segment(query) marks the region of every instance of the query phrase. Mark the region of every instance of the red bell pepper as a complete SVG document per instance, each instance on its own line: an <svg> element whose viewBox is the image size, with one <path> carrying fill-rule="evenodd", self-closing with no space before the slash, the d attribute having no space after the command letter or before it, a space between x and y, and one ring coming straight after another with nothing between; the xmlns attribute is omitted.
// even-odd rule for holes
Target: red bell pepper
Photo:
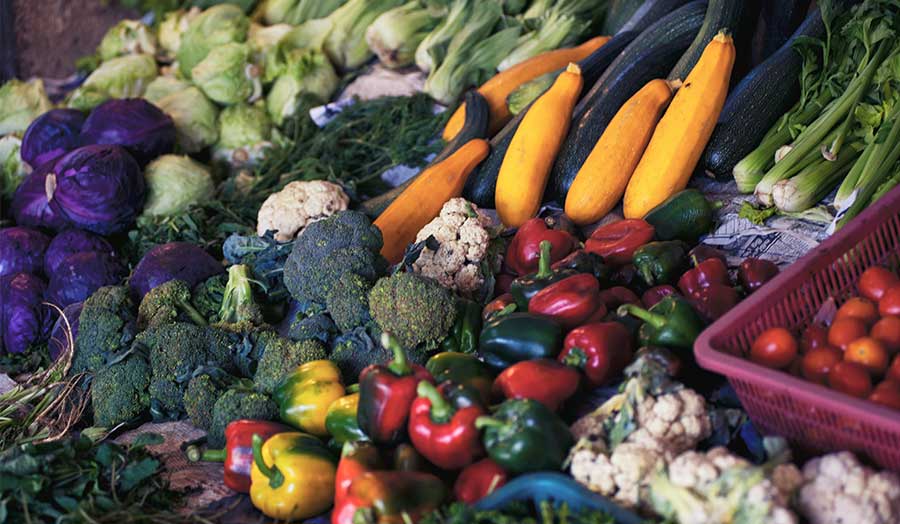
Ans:
<svg viewBox="0 0 900 524"><path fill-rule="evenodd" d="M641 305L641 299L632 291L626 287L618 286L603 290L599 294L600 302L605 306L608 311L613 311L623 304L630 304Z"/></svg>
<svg viewBox="0 0 900 524"><path fill-rule="evenodd" d="M735 288L725 285L714 283L698 291L693 297L689 297L688 301L691 305L705 320L710 322L719 318L736 305L741 300Z"/></svg>
<svg viewBox="0 0 900 524"><path fill-rule="evenodd" d="M556 411L562 403L573 395L577 391L580 380L580 375L577 370L571 367L549 359L536 359L516 363L503 371L495 380L493 387L495 394L510 399L532 399L542 403L551 410Z"/></svg>
<svg viewBox="0 0 900 524"><path fill-rule="evenodd" d="M253 463L252 438L254 434L258 434L264 441L275 434L294 431L294 428L280 423L260 420L242 419L227 424L225 432L226 444L225 449L207 449L201 453L196 446L189 446L186 451L188 460L195 461L224 462L224 470L223 479L226 486L235 491L243 493L249 493L250 487L250 473Z"/></svg>
<svg viewBox="0 0 900 524"><path fill-rule="evenodd" d="M482 311L482 319L486 321L491 317L507 308L514 303L514 296L510 293L504 293L493 300L486 305L485 306Z"/></svg>
<svg viewBox="0 0 900 524"><path fill-rule="evenodd" d="M519 228L508 246L505 259L506 266L519 275L525 275L537 271L540 254L540 241L547 240L552 244L551 255L551 262L560 260L573 251L578 244L577 239L567 231L549 228L544 219L540 218L532 218L526 222Z"/></svg>
<svg viewBox="0 0 900 524"><path fill-rule="evenodd" d="M582 369L588 383L592 388L604 385L621 373L624 368L632 359L632 338L627 328L619 322L595 322L580 326L569 332L564 341L563 349L558 357L559 362Z"/></svg>
<svg viewBox="0 0 900 524"><path fill-rule="evenodd" d="M503 295L509 293L512 283L516 276L508 273L500 273L495 276L494 293L494 297L498 298Z"/></svg>
<svg viewBox="0 0 900 524"><path fill-rule="evenodd" d="M755 258L748 258L741 262L738 271L738 277L741 285L747 293L751 293L773 278L779 273L779 269L777 265L771 261Z"/></svg>
<svg viewBox="0 0 900 524"><path fill-rule="evenodd" d="M485 458L464 468L459 475L454 485L454 495L456 500L471 505L492 493L508 481L508 473L490 458Z"/></svg>
<svg viewBox="0 0 900 524"><path fill-rule="evenodd" d="M466 407L453 406L431 383L423 381L418 384L418 397L412 405L408 428L411 441L417 450L432 463L446 470L459 469L471 463L484 454L479 431L475 426L475 419L486 413L480 406L470 404Z"/></svg>
<svg viewBox="0 0 900 524"><path fill-rule="evenodd" d="M363 473L380 469L383 464L379 451L371 442L363 441L352 441L344 444L335 475L335 510L346 497L352 481Z"/></svg>
<svg viewBox="0 0 900 524"><path fill-rule="evenodd" d="M601 305L599 283L593 275L587 274L577 274L553 283L537 292L528 303L528 312L550 318L558 322L565 328L570 329L582 323L592 315Z"/></svg>
<svg viewBox="0 0 900 524"><path fill-rule="evenodd" d="M678 281L678 288L687 298L699 298L699 296L704 289L714 284L725 286L730 286L730 281L728 275L727 268L722 260L715 258L709 258L699 262L695 257L694 261L695 267L685 272Z"/></svg>
<svg viewBox="0 0 900 524"><path fill-rule="evenodd" d="M699 244L688 252L688 258L700 262L712 258L719 258L723 263L726 263L726 256L722 251L710 246L703 244Z"/></svg>
<svg viewBox="0 0 900 524"><path fill-rule="evenodd" d="M614 265L623 265L631 262L634 251L641 246L651 241L654 235L654 227L645 221L640 219L628 219L601 226L594 231L585 243L585 250L600 255L608 263Z"/></svg>
<svg viewBox="0 0 900 524"><path fill-rule="evenodd" d="M678 294L678 291L672 285L660 285L649 289L644 292L641 297L641 302L643 303L644 307L648 309L652 307L666 296Z"/></svg>
<svg viewBox="0 0 900 524"><path fill-rule="evenodd" d="M397 341L385 332L382 336L382 344L393 352L394 359L386 365L370 365L361 372L359 377L360 395L357 416L360 429L375 442L381 444L394 443L402 437L405 431L411 406L416 397L417 386L422 380L434 383L432 376L424 367L408 362L406 354Z"/></svg>

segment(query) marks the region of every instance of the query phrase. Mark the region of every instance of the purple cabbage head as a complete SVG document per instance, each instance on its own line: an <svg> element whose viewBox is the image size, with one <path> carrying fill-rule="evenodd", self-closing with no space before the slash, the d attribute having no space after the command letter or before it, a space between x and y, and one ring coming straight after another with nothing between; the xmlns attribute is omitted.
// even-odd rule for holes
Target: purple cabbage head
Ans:
<svg viewBox="0 0 900 524"><path fill-rule="evenodd" d="M139 300L150 290L170 280L177 279L184 280L192 287L212 276L224 272L223 265L203 250L195 245L184 242L172 242L156 246L148 251L136 266L131 277L129 284L133 295Z"/></svg>
<svg viewBox="0 0 900 524"><path fill-rule="evenodd" d="M110 145L89 145L77 149L58 159L46 180L47 197L53 212L64 218L75 227L105 235L123 231L132 224L142 210L146 194L145 180L140 167L130 154L120 146Z"/></svg>
<svg viewBox="0 0 900 524"><path fill-rule="evenodd" d="M126 269L119 259L107 253L92 251L72 254L63 259L50 279L45 296L47 301L63 308L73 303L84 301L98 289L103 286L120 284L127 275Z"/></svg>
<svg viewBox="0 0 900 524"><path fill-rule="evenodd" d="M89 232L77 229L69 229L58 234L51 240L45 254L43 263L44 273L51 279L57 273L65 258L72 254L84 252L94 252L105 253L112 257L116 255L114 248L105 238Z"/></svg>
<svg viewBox="0 0 900 524"><path fill-rule="evenodd" d="M67 324L61 315L56 320L51 331L48 343L48 348L51 360L55 361L63 352L69 349L69 339L66 332ZM78 333L80 315L83 307L83 302L77 302L63 308L63 314L68 321L68 326L71 330L71 340L74 341Z"/></svg>
<svg viewBox="0 0 900 524"><path fill-rule="evenodd" d="M65 227L67 223L65 219L52 210L46 195L46 178L54 163L50 162L39 167L24 179L17 188L12 198L11 207L12 216L17 224L21 226L40 227L57 230Z"/></svg>
<svg viewBox="0 0 900 524"><path fill-rule="evenodd" d="M17 273L29 273L38 274L42 271L44 255L50 242L50 238L36 229L25 227L17 226L0 229L0 277Z"/></svg>
<svg viewBox="0 0 900 524"><path fill-rule="evenodd" d="M38 167L78 147L81 129L85 119L84 114L78 110L70 109L53 109L40 116L31 123L24 134L20 151L21 158L32 167Z"/></svg>
<svg viewBox="0 0 900 524"><path fill-rule="evenodd" d="M9 353L23 353L36 344L46 339L50 328L52 318L51 309L42 304L44 300L45 282L38 277L27 273L18 273L0 277L0 344Z"/></svg>
<svg viewBox="0 0 900 524"><path fill-rule="evenodd" d="M176 138L175 126L172 118L148 101L138 98L114 99L105 102L93 109L85 122L81 132L81 144L110 144L124 146L142 166L161 155L171 153L174 149Z"/></svg>

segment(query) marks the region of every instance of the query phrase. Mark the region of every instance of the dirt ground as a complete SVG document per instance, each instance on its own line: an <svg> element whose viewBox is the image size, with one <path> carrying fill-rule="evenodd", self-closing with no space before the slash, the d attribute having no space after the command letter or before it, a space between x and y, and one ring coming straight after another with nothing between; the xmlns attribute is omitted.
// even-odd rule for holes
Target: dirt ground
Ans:
<svg viewBox="0 0 900 524"><path fill-rule="evenodd" d="M26 79L35 76L51 78L63 78L75 72L74 64L77 59L93 52L107 29L121 19L131 17L139 17L138 13L121 7L113 0L12 0L15 17L17 64L18 77Z"/></svg>

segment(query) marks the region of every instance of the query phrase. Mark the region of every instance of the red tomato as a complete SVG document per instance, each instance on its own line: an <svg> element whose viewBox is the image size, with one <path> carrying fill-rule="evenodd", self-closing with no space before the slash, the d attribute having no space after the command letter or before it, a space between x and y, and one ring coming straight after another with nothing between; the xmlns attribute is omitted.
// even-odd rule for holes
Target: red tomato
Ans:
<svg viewBox="0 0 900 524"><path fill-rule="evenodd" d="M868 325L872 324L879 319L878 312L875 304L867 299L860 297L853 297L846 301L838 310L834 319L849 318L856 318L862 321Z"/></svg>
<svg viewBox="0 0 900 524"><path fill-rule="evenodd" d="M801 338L801 352L805 353L813 349L821 347L828 346L828 329L820 324L816 323L814 324L810 324L804 331Z"/></svg>
<svg viewBox="0 0 900 524"><path fill-rule="evenodd" d="M750 355L751 360L762 365L772 368L780 369L789 366L798 353L798 343L788 330L784 328L777 327L768 329L759 335L752 345Z"/></svg>
<svg viewBox="0 0 900 524"><path fill-rule="evenodd" d="M831 388L849 395L861 398L866 397L872 390L871 378L867 370L862 366L853 362L841 361L833 366L829 374L828 381Z"/></svg>
<svg viewBox="0 0 900 524"><path fill-rule="evenodd" d="M847 347L844 353L844 360L850 362L854 362L859 364L866 368L872 374L877 376L883 374L888 366L889 360L889 356L883 345L877 340L871 337L862 337L850 343Z"/></svg>
<svg viewBox="0 0 900 524"><path fill-rule="evenodd" d="M896 354L900 349L900 317L883 317L875 323L869 335L878 340L884 345L886 350L891 354Z"/></svg>
<svg viewBox="0 0 900 524"><path fill-rule="evenodd" d="M877 385L872 393L868 397L869 400L886 406L891 408L900 410L900 384L891 380L885 380Z"/></svg>
<svg viewBox="0 0 900 524"><path fill-rule="evenodd" d="M900 286L895 286L885 291L878 303L878 311L883 316L900 316Z"/></svg>
<svg viewBox="0 0 900 524"><path fill-rule="evenodd" d="M834 321L829 329L828 338L829 344L844 350L851 342L868 334L868 330L865 323L856 318L842 318Z"/></svg>
<svg viewBox="0 0 900 524"><path fill-rule="evenodd" d="M886 378L895 381L900 382L900 355L896 355L893 359L892 363L888 369Z"/></svg>
<svg viewBox="0 0 900 524"><path fill-rule="evenodd" d="M828 381L828 377L829 373L836 363L843 361L843 352L832 346L823 346L812 349L805 354L802 359L802 371L803 377L810 381L819 383L825 385Z"/></svg>
<svg viewBox="0 0 900 524"><path fill-rule="evenodd" d="M878 302L888 289L895 286L900 283L900 279L892 272L885 268L877 266L873 266L864 271L859 280L858 285L859 294L872 301Z"/></svg>
<svg viewBox="0 0 900 524"><path fill-rule="evenodd" d="M595 253L603 257L606 262L613 265L623 265L631 262L634 251L638 248L652 240L655 231L652 225L641 219L626 219L617 222L601 226L594 231L585 243L585 251Z"/></svg>

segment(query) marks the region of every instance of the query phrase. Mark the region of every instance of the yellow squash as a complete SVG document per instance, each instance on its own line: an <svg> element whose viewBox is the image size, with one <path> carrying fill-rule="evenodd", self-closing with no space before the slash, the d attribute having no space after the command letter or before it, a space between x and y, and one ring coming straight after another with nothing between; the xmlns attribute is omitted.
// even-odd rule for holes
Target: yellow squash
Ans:
<svg viewBox="0 0 900 524"><path fill-rule="evenodd" d="M482 139L472 139L441 162L428 166L403 193L398 196L385 211L380 214L374 223L382 232L384 242L381 254L392 264L400 261L407 246L414 241L418 231L439 214L442 207L449 199L460 196L464 185L469 175L488 154L490 150L488 142Z"/></svg>
<svg viewBox="0 0 900 524"><path fill-rule="evenodd" d="M657 126L647 147L626 189L623 206L625 218L643 218L651 209L685 188L711 135L727 95L729 80L735 57L735 49L731 36L719 33L705 48L699 60L687 77Z"/></svg>
<svg viewBox="0 0 900 524"><path fill-rule="evenodd" d="M607 36L597 36L576 47L566 48L549 51L526 60L495 75L476 90L487 100L490 112L489 135L493 135L503 127L512 116L507 108L507 97L518 87L545 74L561 69L569 63L581 60L600 48L611 39ZM444 128L443 137L446 142L452 140L462 128L465 118L465 105L461 104L455 111Z"/></svg>
<svg viewBox="0 0 900 524"><path fill-rule="evenodd" d="M562 142L567 134L574 106L577 101L583 85L580 67L570 62L565 72L561 73L549 90L535 101L522 120L509 145L498 174L495 196L495 206L502 223L509 227L517 227L536 215L539 209L549 174Z"/></svg>
<svg viewBox="0 0 900 524"><path fill-rule="evenodd" d="M634 171L643 154L664 109L671 99L673 91L681 83L653 79L622 105L605 130L578 172L566 197L565 214L578 225L590 224L605 216L619 202Z"/></svg>

